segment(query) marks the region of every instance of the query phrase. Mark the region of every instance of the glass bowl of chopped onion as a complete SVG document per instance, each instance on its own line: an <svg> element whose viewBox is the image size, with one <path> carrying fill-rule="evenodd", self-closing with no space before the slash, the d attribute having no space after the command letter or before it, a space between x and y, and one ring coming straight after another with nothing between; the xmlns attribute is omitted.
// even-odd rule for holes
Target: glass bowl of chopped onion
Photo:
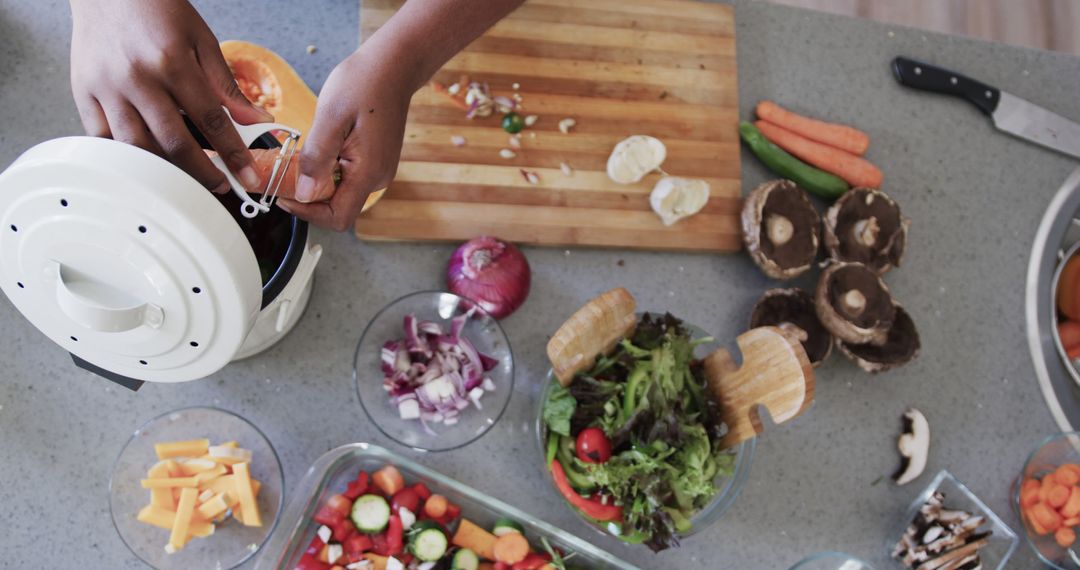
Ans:
<svg viewBox="0 0 1080 570"><path fill-rule="evenodd" d="M283 507L283 472L279 458L266 436L249 421L233 413L212 407L191 407L168 412L146 422L133 433L116 459L109 483L110 509L114 526L124 544L144 563L159 570L201 568L231 569L241 565L255 554L274 531ZM177 530L177 520L184 512L183 527ZM241 486L245 489L243 497L238 496ZM192 496L184 500L184 491Z"/></svg>
<svg viewBox="0 0 1080 570"><path fill-rule="evenodd" d="M498 421L506 408L513 390L514 366L510 342L497 321L473 302L449 292L425 291L409 294L394 301L377 313L361 335L354 357L354 379L361 404L371 423L387 437L404 446L421 451L444 451L458 448L477 440Z"/></svg>

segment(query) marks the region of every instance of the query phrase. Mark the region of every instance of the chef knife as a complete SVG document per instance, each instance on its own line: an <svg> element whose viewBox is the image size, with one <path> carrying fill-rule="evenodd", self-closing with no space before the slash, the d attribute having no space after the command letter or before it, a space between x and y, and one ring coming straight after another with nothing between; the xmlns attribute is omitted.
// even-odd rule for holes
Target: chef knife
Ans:
<svg viewBox="0 0 1080 570"><path fill-rule="evenodd" d="M996 128L1015 136L1072 156L1080 158L1080 125L1012 94L946 69L903 57L897 57L891 62L894 75L901 84L912 88L957 96L967 100L991 117Z"/></svg>

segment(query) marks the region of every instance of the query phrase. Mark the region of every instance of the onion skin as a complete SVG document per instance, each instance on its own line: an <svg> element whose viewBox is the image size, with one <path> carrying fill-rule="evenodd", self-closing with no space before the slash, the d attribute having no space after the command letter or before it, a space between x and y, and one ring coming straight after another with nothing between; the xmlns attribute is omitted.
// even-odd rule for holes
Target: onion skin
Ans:
<svg viewBox="0 0 1080 570"><path fill-rule="evenodd" d="M447 270L447 281L449 291L474 302L494 318L501 319L511 314L523 304L529 292L531 280L531 271L525 256L514 245L491 236L480 236L461 245L451 256Z"/></svg>

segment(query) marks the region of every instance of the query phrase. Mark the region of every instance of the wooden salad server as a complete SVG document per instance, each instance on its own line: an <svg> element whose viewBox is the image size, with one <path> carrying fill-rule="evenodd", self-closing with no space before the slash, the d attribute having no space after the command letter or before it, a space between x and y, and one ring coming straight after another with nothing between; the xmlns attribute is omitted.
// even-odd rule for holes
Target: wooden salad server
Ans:
<svg viewBox="0 0 1080 570"><path fill-rule="evenodd" d="M742 355L742 367L737 366L730 352L720 348L704 359L705 371L709 390L721 406L721 415L729 430L722 442L722 447L729 448L756 436L763 428L758 406L765 406L775 424L781 424L795 418L811 406L814 394L814 375L812 366L800 342L777 327L759 327L741 334L736 340Z"/></svg>
<svg viewBox="0 0 1080 570"><path fill-rule="evenodd" d="M704 363L709 391L721 406L721 415L729 430L722 445L727 449L757 435L764 429L757 406L765 406L775 424L787 422L808 409L812 403L814 391L814 373L808 357L799 341L776 327L759 327L743 333L736 341L742 354L742 367L738 366L729 351L720 348L705 358ZM637 325L636 302L625 288L615 288L593 299L572 315L556 332L548 343L547 351L555 376L563 387L568 386L576 374L592 367L598 356L609 353L620 340L630 335Z"/></svg>

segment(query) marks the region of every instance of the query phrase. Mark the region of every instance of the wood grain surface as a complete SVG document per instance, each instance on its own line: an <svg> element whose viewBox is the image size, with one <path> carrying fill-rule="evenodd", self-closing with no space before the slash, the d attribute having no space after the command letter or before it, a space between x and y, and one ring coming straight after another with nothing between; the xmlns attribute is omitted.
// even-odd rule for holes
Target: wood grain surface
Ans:
<svg viewBox="0 0 1080 570"><path fill-rule="evenodd" d="M497 116L470 120L453 102L426 86L412 100L398 175L382 200L357 220L356 232L361 238L384 240L462 240L489 233L511 241L542 245L575 245L687 251L734 251L742 247L738 216L741 205L736 64L733 10L728 6L679 0L530 0L445 65L434 79L449 86L464 75L489 84L493 95L512 96L517 82L525 114L539 115L538 123L524 131L516 158L504 159L499 153L509 142ZM654 173L635 185L618 185L605 174L607 156L618 141L634 133L659 137L669 148L663 170L671 175L707 179L712 195L703 212L667 228L651 210L647 198L659 175ZM401 0L364 0L361 12L361 34L366 38L393 15ZM557 124L565 117L578 121L570 134L561 134ZM522 169L537 173L540 182L532 184L522 175ZM451 144L452 136L465 137L465 147ZM569 177L559 167L564 162L574 169Z"/></svg>

